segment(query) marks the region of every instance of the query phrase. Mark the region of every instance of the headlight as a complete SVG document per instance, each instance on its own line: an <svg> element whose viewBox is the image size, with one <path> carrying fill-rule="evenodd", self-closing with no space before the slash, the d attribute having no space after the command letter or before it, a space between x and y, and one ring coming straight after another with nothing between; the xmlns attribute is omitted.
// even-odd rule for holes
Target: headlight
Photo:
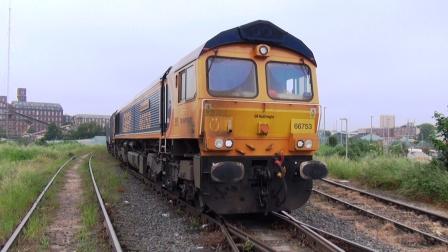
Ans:
<svg viewBox="0 0 448 252"><path fill-rule="evenodd" d="M225 147L230 148L233 146L233 141L231 139L227 139L225 142Z"/></svg>
<svg viewBox="0 0 448 252"><path fill-rule="evenodd" d="M219 138L218 137L215 141L215 146L217 149L221 149L223 147L224 143L223 139Z"/></svg>
<svg viewBox="0 0 448 252"><path fill-rule="evenodd" d="M268 47L263 45L264 46L260 46L259 49L259 53L262 55L267 55L267 54L269 51Z"/></svg>
<svg viewBox="0 0 448 252"><path fill-rule="evenodd" d="M311 140L306 140L305 143L305 148L309 149L312 148L312 144L313 145Z"/></svg>
<svg viewBox="0 0 448 252"><path fill-rule="evenodd" d="M297 143L297 147L299 148L303 148L304 144L305 143L301 140L298 140Z"/></svg>

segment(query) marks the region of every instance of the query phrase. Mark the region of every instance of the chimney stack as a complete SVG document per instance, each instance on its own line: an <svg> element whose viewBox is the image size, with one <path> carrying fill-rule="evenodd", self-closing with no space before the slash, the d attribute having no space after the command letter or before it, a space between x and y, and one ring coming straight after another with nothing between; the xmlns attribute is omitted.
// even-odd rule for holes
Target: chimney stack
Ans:
<svg viewBox="0 0 448 252"><path fill-rule="evenodd" d="M18 88L17 91L17 98L18 102L25 102L27 101L26 96L26 88Z"/></svg>

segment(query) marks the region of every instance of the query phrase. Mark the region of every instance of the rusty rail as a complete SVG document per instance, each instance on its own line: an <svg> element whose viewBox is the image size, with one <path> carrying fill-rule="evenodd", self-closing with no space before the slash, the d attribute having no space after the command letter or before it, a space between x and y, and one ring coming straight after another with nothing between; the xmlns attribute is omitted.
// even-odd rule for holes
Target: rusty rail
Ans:
<svg viewBox="0 0 448 252"><path fill-rule="evenodd" d="M106 229L112 244L114 251L118 252L122 252L122 249L111 221L106 209L100 192L96 183L94 175L92 170L92 166L91 162L93 155L91 155L89 159L89 169L91 176L91 177L96 194L97 198L103 214L105 221L106 225Z"/></svg>

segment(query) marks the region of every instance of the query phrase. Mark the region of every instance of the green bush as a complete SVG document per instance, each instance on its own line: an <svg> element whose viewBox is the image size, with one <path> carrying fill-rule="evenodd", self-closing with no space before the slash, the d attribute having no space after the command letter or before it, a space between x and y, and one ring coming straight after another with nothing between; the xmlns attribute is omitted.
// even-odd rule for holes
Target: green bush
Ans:
<svg viewBox="0 0 448 252"><path fill-rule="evenodd" d="M329 137L329 145L333 147L335 147L338 143L337 137L334 135L333 135Z"/></svg>
<svg viewBox="0 0 448 252"><path fill-rule="evenodd" d="M344 156L345 154L345 148L339 145L340 146L333 146L335 147L328 145L321 145L317 153L318 156L326 156L339 155L339 153L344 152Z"/></svg>
<svg viewBox="0 0 448 252"><path fill-rule="evenodd" d="M405 144L400 142L393 142L389 147L389 152L391 155L398 156L405 156L407 153L407 148Z"/></svg>
<svg viewBox="0 0 448 252"><path fill-rule="evenodd" d="M382 152L379 145L375 143L369 143L369 141L362 140L358 139L349 139L348 150L348 157L351 159L358 159L368 155L375 156L381 154ZM319 156L328 156L337 155L343 157L345 157L346 148L345 145L338 145L334 146L328 145L322 145L319 150L317 154Z"/></svg>
<svg viewBox="0 0 448 252"><path fill-rule="evenodd" d="M448 172L448 116L443 115L442 113L436 112L434 113L434 117L436 120L436 135L435 137L434 135L432 140L434 145L439 152L439 159L446 169Z"/></svg>
<svg viewBox="0 0 448 252"><path fill-rule="evenodd" d="M439 168L441 167L434 163L422 165L421 164L417 164L406 172L403 176L402 183L400 190L407 195L411 195L415 198L426 199L430 199L441 202L448 202L448 172Z"/></svg>

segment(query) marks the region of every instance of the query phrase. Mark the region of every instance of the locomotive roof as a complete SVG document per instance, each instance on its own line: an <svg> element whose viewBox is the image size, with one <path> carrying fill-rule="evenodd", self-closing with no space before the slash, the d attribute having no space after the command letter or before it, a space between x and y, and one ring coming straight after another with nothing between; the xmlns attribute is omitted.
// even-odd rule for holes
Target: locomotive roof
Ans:
<svg viewBox="0 0 448 252"><path fill-rule="evenodd" d="M262 43L282 48L288 49L302 55L315 65L316 63L313 53L301 40L290 34L274 24L268 21L262 20L258 20L247 24L240 26L221 32L212 38L182 59L175 65L174 70L175 70L196 59L203 53L209 50L220 46L238 43Z"/></svg>
<svg viewBox="0 0 448 252"><path fill-rule="evenodd" d="M262 20L258 20L253 22L227 30L220 33L206 42L201 53L207 50L215 48L224 45L238 43L263 43L291 50L305 57L316 65L316 62L312 51L300 40L269 21Z"/></svg>

